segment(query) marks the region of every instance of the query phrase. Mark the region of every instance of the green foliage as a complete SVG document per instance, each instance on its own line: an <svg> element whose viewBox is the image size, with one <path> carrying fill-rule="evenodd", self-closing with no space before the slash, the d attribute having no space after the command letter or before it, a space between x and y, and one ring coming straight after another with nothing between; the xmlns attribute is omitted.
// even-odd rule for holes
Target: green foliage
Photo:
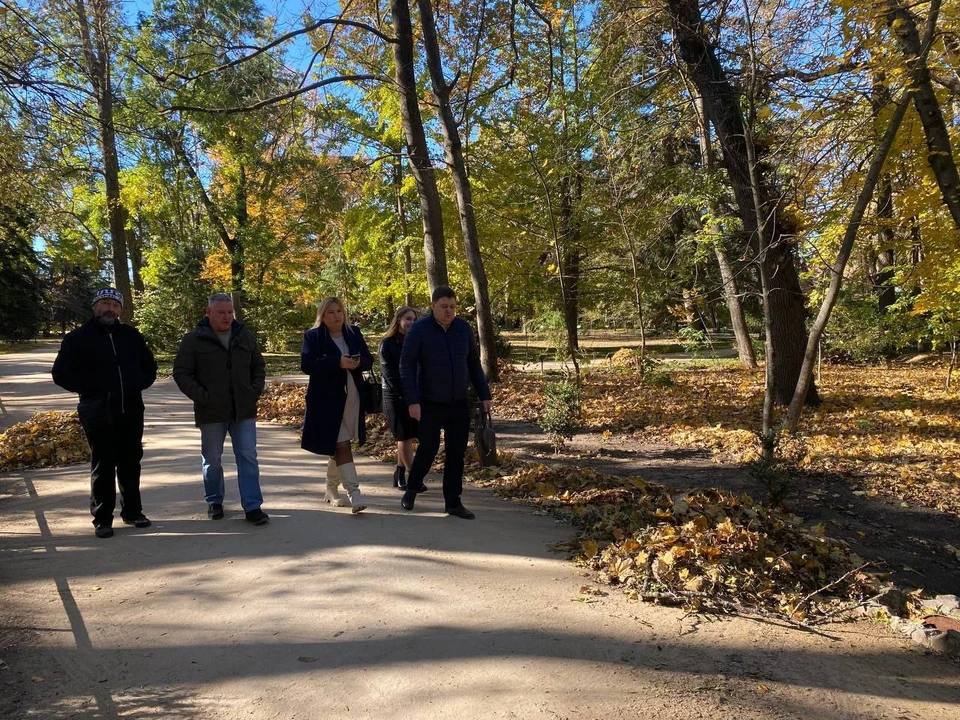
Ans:
<svg viewBox="0 0 960 720"><path fill-rule="evenodd" d="M700 329L687 326L680 329L677 334L677 338L686 353L691 353L695 359L701 357L703 351L710 347L708 336Z"/></svg>
<svg viewBox="0 0 960 720"><path fill-rule="evenodd" d="M527 323L527 327L529 331L541 334L545 337L548 349L555 359L560 361L569 359L567 332L563 313L557 310L548 310L540 313Z"/></svg>
<svg viewBox="0 0 960 720"><path fill-rule="evenodd" d="M579 426L581 415L582 392L576 384L567 381L549 383L544 386L545 405L539 423L544 432L548 434L557 453L561 452L566 440L572 439Z"/></svg>
<svg viewBox="0 0 960 720"><path fill-rule="evenodd" d="M195 248L162 248L152 253L149 259L148 274L154 281L149 289L135 300L135 320L151 347L160 352L175 352L184 334L194 327L203 314L209 296L213 291L212 285L199 278L205 261L203 253Z"/></svg>
<svg viewBox="0 0 960 720"><path fill-rule="evenodd" d="M248 308L244 319L263 341L266 351L276 353L299 351L301 345L303 332L312 325L315 315L315 307L298 305L288 298L277 297L262 300L255 306Z"/></svg>
<svg viewBox="0 0 960 720"><path fill-rule="evenodd" d="M47 322L55 329L62 332L81 324L92 316L91 300L96 290L108 282L88 267L81 265L56 262L51 263L49 274L45 279L47 288L48 305Z"/></svg>
<svg viewBox="0 0 960 720"><path fill-rule="evenodd" d="M38 272L38 259L31 245L30 236L33 220L23 209L0 204L0 299L0 340L19 341L36 338L43 320L43 288Z"/></svg>

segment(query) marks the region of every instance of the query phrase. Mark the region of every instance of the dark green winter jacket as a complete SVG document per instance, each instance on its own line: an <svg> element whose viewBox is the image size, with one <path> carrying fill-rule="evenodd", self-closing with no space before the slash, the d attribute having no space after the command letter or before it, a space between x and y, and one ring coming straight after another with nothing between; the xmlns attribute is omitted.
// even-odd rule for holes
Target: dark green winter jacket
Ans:
<svg viewBox="0 0 960 720"><path fill-rule="evenodd" d="M181 342L174 364L173 377L180 390L194 402L195 421L197 425L255 418L257 411L257 402L265 383L265 363L252 332L235 320L232 325L228 352L212 329L207 318L203 318L194 330L186 334Z"/></svg>

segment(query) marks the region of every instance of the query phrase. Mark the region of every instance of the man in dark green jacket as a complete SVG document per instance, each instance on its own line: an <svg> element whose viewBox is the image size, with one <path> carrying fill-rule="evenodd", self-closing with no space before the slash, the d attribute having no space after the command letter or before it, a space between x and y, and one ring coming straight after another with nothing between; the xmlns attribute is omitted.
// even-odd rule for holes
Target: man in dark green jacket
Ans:
<svg viewBox="0 0 960 720"><path fill-rule="evenodd" d="M194 402L195 422L201 433L201 450L202 472L209 518L222 520L225 488L221 460L226 434L230 435L237 466L241 502L247 520L260 526L270 519L261 509L262 501L256 447L256 425L257 403L265 384L265 363L252 332L235 319L233 303L229 294L217 293L210 297L205 313L195 329L184 336L174 364L173 377L180 390Z"/></svg>

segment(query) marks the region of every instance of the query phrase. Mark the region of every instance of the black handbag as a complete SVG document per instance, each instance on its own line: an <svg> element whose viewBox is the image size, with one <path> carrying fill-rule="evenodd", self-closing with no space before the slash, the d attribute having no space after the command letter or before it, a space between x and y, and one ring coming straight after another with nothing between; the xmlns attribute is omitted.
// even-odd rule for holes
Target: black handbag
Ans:
<svg viewBox="0 0 960 720"><path fill-rule="evenodd" d="M489 411L484 411L483 406L479 405L477 411L474 439L481 467L489 467L498 465L496 446L496 437Z"/></svg>
<svg viewBox="0 0 960 720"><path fill-rule="evenodd" d="M383 392L381 380L377 374L371 369L370 371L363 373L363 386L362 399L364 412L368 414L379 414L383 412Z"/></svg>

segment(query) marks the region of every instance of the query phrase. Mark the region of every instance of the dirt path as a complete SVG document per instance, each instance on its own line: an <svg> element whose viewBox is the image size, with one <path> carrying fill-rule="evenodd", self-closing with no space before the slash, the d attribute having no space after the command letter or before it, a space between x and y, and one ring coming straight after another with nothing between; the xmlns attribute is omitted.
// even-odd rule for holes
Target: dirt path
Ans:
<svg viewBox="0 0 960 720"><path fill-rule="evenodd" d="M198 469L198 440L188 405L168 379L149 391L143 501L154 527L138 531L121 525L114 539L95 539L86 508L86 473L82 466L0 475L0 716L54 718L509 718L955 718L960 707L958 666L925 654L870 622L831 627L832 639L750 621L686 618L678 611L634 604L616 594L594 597L579 593L589 579L546 547L569 536L570 529L477 489L467 489L464 503L479 514L473 523L444 517L436 489L424 496L413 516L402 512L389 481L390 465L359 461L372 508L359 517L323 505L319 461L299 450L295 433L281 427L260 427L260 453L269 525L255 529L241 520L235 488L229 487L227 520L206 520ZM4 402L16 395L17 409L70 403L42 378L54 355L49 350L0 358Z"/></svg>

